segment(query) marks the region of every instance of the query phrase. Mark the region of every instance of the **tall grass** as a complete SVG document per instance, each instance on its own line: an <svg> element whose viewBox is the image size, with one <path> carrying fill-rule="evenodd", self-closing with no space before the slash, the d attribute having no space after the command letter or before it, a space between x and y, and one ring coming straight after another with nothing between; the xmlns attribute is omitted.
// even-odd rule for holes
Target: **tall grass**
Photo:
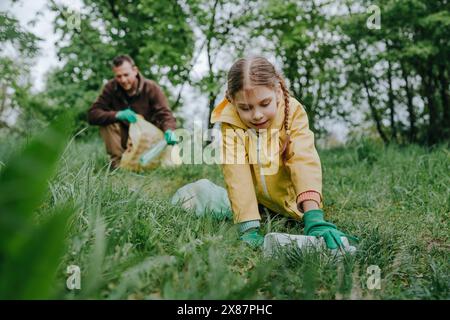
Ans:
<svg viewBox="0 0 450 320"><path fill-rule="evenodd" d="M399 148L395 146L383 147L369 141L320 152L324 173L324 194L326 218L337 224L340 229L361 239L356 255L339 260L321 252L304 252L293 250L272 260L265 259L261 251L254 251L237 240L237 229L228 221L218 221L209 216L199 218L193 213L170 204L170 198L179 187L205 177L219 185L223 184L220 168L216 166L188 165L173 169L159 169L143 174L118 171L109 173L104 148L99 139L88 142L73 142L61 158L56 176L51 179L45 201L35 212L39 220L49 216L51 209L69 203L77 209L70 219L66 237L67 249L63 258L59 263L58 276L53 285L59 298L66 299L374 299L450 299L449 253L450 207L450 153L446 145L430 150L415 146ZM263 215L263 229L265 233L274 231L302 234L303 224L279 216L275 217ZM81 270L81 290L69 291L66 287L67 265L78 265ZM381 271L381 290L370 290L367 286L367 267L371 265L378 265Z"/></svg>
<svg viewBox="0 0 450 320"><path fill-rule="evenodd" d="M66 138L68 134L67 119L60 119L31 140L8 154L6 159L2 159L3 166L0 172L0 206L1 210L0 221L0 299L25 299L48 298L53 296L53 281L64 246L66 221L72 209L66 204L51 206L47 211L47 216L37 224L34 212L41 207L46 193L48 180L54 173L58 159L66 144Z"/></svg>

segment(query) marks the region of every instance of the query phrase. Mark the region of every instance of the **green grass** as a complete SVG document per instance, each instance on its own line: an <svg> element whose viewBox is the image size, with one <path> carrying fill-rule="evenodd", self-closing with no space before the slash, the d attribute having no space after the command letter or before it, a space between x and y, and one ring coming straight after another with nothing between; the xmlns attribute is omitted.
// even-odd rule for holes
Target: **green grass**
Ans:
<svg viewBox="0 0 450 320"><path fill-rule="evenodd" d="M450 253L450 151L444 146L430 150L415 146L402 147L392 146L386 148L367 141L351 146L320 151L324 175L324 199L326 217L344 231L361 239L357 254L339 261L324 253L293 251L269 261L259 251L254 251L237 240L237 230L230 221L217 221L207 216L198 219L193 213L171 205L170 198L179 187L205 177L223 186L220 168L216 166L187 165L174 169L160 169L144 174L125 172L109 173L106 166L107 158L101 140L87 142L73 141L64 154L55 177L50 181L48 196L37 212L38 220L46 218L51 209L67 203L76 207L75 214L70 218L67 248L55 281L56 297L64 299L90 298L95 299L450 299ZM303 225L279 216L273 217L263 216L263 229L265 233L273 231L302 234ZM81 268L81 290L70 291L66 290L66 267L73 264ZM376 264L381 270L381 290L369 290L366 285L369 275L366 268ZM0 161L4 161L5 147L0 154Z"/></svg>

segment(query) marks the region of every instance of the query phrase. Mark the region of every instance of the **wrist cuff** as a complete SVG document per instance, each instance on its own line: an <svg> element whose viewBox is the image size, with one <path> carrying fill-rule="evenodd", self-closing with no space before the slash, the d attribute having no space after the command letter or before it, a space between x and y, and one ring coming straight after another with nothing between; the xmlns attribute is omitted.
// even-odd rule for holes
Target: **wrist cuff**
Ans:
<svg viewBox="0 0 450 320"><path fill-rule="evenodd" d="M238 229L239 227L239 233L241 233L241 234L250 229L255 228L259 228L260 226L260 221L258 220L252 220L240 223L239 224Z"/></svg>
<svg viewBox="0 0 450 320"><path fill-rule="evenodd" d="M303 213L304 211L302 207L302 202L307 200L311 200L316 202L320 208L321 200L321 194L318 192L313 190L309 190L299 194L297 197L297 206L299 210L299 211Z"/></svg>

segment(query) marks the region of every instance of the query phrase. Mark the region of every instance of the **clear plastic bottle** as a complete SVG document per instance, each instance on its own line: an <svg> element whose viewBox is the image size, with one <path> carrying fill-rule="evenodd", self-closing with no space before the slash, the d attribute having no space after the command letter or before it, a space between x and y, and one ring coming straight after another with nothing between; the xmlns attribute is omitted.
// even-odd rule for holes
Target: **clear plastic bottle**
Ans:
<svg viewBox="0 0 450 320"><path fill-rule="evenodd" d="M164 140L162 140L156 144L150 149L141 156L139 163L144 166L153 161L162 153L167 145L167 142Z"/></svg>

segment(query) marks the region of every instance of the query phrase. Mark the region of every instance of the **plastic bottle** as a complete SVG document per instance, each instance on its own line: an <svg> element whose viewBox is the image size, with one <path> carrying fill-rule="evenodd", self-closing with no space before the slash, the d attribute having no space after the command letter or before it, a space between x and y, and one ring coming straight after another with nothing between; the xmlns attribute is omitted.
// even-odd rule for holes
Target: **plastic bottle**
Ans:
<svg viewBox="0 0 450 320"><path fill-rule="evenodd" d="M154 145L151 149L147 151L141 156L140 160L140 164L142 165L146 165L150 162L157 158L164 150L167 145L167 143L165 140L161 140L161 141Z"/></svg>

